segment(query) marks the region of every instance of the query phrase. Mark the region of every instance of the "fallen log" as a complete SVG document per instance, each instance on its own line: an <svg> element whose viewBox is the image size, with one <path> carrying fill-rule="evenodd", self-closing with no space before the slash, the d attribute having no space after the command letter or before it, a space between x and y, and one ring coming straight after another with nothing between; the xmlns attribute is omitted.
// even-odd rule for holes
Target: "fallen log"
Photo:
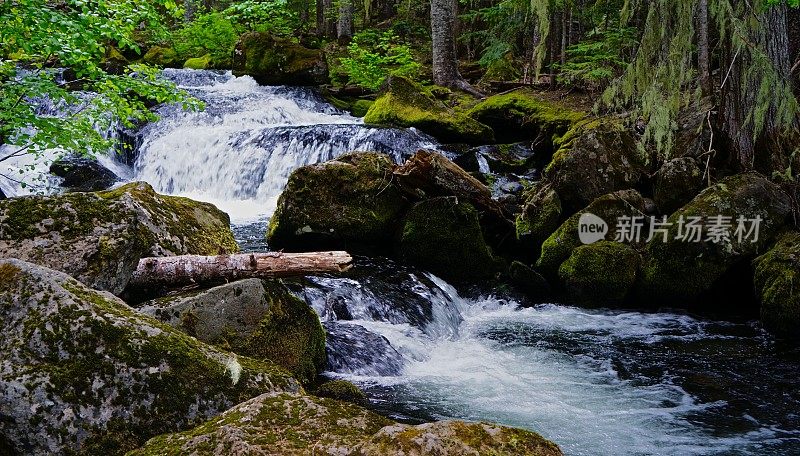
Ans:
<svg viewBox="0 0 800 456"><path fill-rule="evenodd" d="M277 278L330 273L343 273L352 267L353 258L345 251L332 251L330 252L290 253L277 252L238 254L211 256L185 255L179 256L144 258L139 261L137 269L128 284L128 289L178 288L196 284L232 281L248 278Z"/></svg>

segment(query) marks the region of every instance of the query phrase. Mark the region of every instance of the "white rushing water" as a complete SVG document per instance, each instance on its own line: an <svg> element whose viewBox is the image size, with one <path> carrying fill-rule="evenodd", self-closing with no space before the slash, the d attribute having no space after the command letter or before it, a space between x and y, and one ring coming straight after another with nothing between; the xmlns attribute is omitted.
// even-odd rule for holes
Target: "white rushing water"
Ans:
<svg viewBox="0 0 800 456"><path fill-rule="evenodd" d="M365 127L361 119L353 117L334 108L309 89L259 86L250 76L234 77L230 73L184 70L166 70L164 75L206 103L206 109L199 112L186 112L175 106L165 106L158 110L162 120L146 126L139 134L140 140L135 168L135 179L149 182L157 191L185 196L213 203L230 214L234 221L243 222L268 217L274 210L276 202L292 171L302 166L327 161L346 152L374 150L391 154L398 160L420 148L436 147L433 139L412 130Z"/></svg>
<svg viewBox="0 0 800 456"><path fill-rule="evenodd" d="M758 376L759 362L768 362L766 358L739 360L740 352L759 340L759 333L749 326L703 321L684 315L592 310L556 305L521 308L515 302L495 298L463 299L447 283L429 275L429 280L388 278L377 287L374 280L322 279L306 290L306 297L326 322L335 377L346 378L364 387L378 408L399 418L426 419L455 418L496 422L534 430L555 441L569 455L622 455L781 454L793 454L800 444L800 431L780 422L785 412L777 409L760 417L737 402L749 394L764 394L746 387L728 397L703 397L683 389L693 375L716 377ZM404 302L403 309L411 315L428 313L429 318L401 318L386 309L386 302ZM381 337L372 341L355 326ZM362 361L341 362L342 356ZM777 387L767 395L781 395ZM769 404L749 404L755 409ZM407 285L417 281L416 290Z"/></svg>

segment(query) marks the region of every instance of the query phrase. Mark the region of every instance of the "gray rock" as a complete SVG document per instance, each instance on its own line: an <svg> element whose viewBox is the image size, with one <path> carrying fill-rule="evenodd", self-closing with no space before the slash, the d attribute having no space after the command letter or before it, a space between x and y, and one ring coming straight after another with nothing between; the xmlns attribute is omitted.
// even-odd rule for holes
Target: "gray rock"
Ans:
<svg viewBox="0 0 800 456"><path fill-rule="evenodd" d="M5 441L18 454L120 454L138 447L155 434L186 429L208 419L242 401L268 391L299 391L299 385L285 371L273 365L234 355L205 344L132 309L111 294L90 289L66 274L14 259L0 260L0 330L4 335L0 341L0 442Z"/></svg>

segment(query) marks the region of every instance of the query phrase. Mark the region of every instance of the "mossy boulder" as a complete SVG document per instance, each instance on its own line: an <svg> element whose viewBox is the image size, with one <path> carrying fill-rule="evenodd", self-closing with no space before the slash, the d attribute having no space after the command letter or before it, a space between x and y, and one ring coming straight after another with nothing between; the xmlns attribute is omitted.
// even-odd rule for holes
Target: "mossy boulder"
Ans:
<svg viewBox="0 0 800 456"><path fill-rule="evenodd" d="M375 153L351 153L328 162L300 168L292 173L287 185L278 202L277 209L270 222L268 233L268 241L271 247L297 251L331 248L343 248L361 250L388 249L394 236L394 232L408 204L401 192L392 182L393 161L386 155Z"/></svg>
<svg viewBox="0 0 800 456"><path fill-rule="evenodd" d="M587 205L599 196L619 190L636 188L646 173L644 158L637 149L636 141L627 129L617 120L604 118L579 122L557 142L559 147L543 174L544 180L550 183L560 199L565 213L572 213Z"/></svg>
<svg viewBox="0 0 800 456"><path fill-rule="evenodd" d="M314 392L315 395L319 397L324 397L357 404L364 404L368 401L366 396L354 383L344 380L330 380L319 386Z"/></svg>
<svg viewBox="0 0 800 456"><path fill-rule="evenodd" d="M596 199L584 209L568 218L555 232L546 239L541 248L541 254L537 262L537 269L549 280L556 281L561 264L571 256L574 249L582 245L579 235L579 224L581 216L587 213L595 215L605 221L608 226L608 231L605 236L604 240L614 240L617 236L617 220L621 217L627 218L634 217L643 217L642 221L645 222L645 202L639 193L634 190L624 190L604 195ZM647 239L647 231L642 227L642 235L637 245L642 245Z"/></svg>
<svg viewBox="0 0 800 456"><path fill-rule="evenodd" d="M611 241L601 241L588 245L583 245L574 249L569 258L559 267L559 277L562 287L566 292L569 300L580 305L596 307L614 307L624 304L636 281L641 264L641 258L638 252L628 245Z"/></svg>
<svg viewBox="0 0 800 456"><path fill-rule="evenodd" d="M206 54L200 57L190 58L185 61L182 67L188 69L202 70L212 68L212 58L211 54Z"/></svg>
<svg viewBox="0 0 800 456"><path fill-rule="evenodd" d="M354 116L359 117L365 117L367 113L375 101L371 100L360 99L353 102L350 106L350 111Z"/></svg>
<svg viewBox="0 0 800 456"><path fill-rule="evenodd" d="M541 246L546 239L559 228L562 218L562 208L559 196L549 185L540 183L531 190L521 211L516 218L516 237L525 250L524 256L534 261L539 256Z"/></svg>
<svg viewBox="0 0 800 456"><path fill-rule="evenodd" d="M122 75L129 64L128 59L116 48L113 46L108 46L104 56L100 63L101 68L109 74Z"/></svg>
<svg viewBox="0 0 800 456"><path fill-rule="evenodd" d="M492 278L501 267L485 240L480 224L478 212L473 205L456 197L437 197L419 202L411 208L404 219L402 231L397 247L397 255L404 262L429 271L446 279L459 282Z"/></svg>
<svg viewBox="0 0 800 456"><path fill-rule="evenodd" d="M755 271L755 289L761 305L760 318L763 326L772 333L780 337L800 339L800 233L793 230L780 236L772 248L754 261Z"/></svg>
<svg viewBox="0 0 800 456"><path fill-rule="evenodd" d="M576 111L557 103L541 99L535 92L529 89L519 89L511 92L490 97L480 103L469 111L469 116L493 129L497 138L502 138L503 142L515 142L538 138L544 139L546 144L552 144L555 139L562 136L577 122L585 118L587 114Z"/></svg>
<svg viewBox="0 0 800 456"><path fill-rule="evenodd" d="M708 299L701 303L700 297L713 289L727 289L741 303L747 301L747 296L752 294L750 262L757 254L763 253L779 231L785 227L790 210L790 198L776 185L757 173L751 172L728 177L702 192L690 202L669 217L670 226L664 243L664 236L657 236L648 243L645 262L642 270L641 291L642 297L648 301L676 306L707 306L713 304ZM699 242L679 237L680 220L689 221L691 217L698 217L704 228ZM739 216L749 220L760 218L757 240L752 236L739 238L736 234ZM714 224L713 216L731 217L727 224L718 224L728 236L714 241L708 237L708 226ZM728 307L733 308L735 302L727 302ZM748 223L744 226L748 231L752 224ZM688 233L684 226L684 234Z"/></svg>
<svg viewBox="0 0 800 456"><path fill-rule="evenodd" d="M280 38L264 32L250 32L241 36L235 48L233 62L233 71L236 76L249 75L262 85L282 85L301 86L321 85L329 83L327 62L323 52L318 49L309 49L287 38Z"/></svg>
<svg viewBox="0 0 800 456"><path fill-rule="evenodd" d="M228 215L210 204L193 201L187 198L159 195L147 183L132 183L109 191L94 193L74 193L52 196L31 196L9 199L0 202L0 257L11 257L33 262L68 273L87 285L116 294L122 292L142 257L186 254L213 255L237 252L238 248L230 228Z"/></svg>
<svg viewBox="0 0 800 456"><path fill-rule="evenodd" d="M129 454L129 456L151 456L169 454L193 454L198 456L224 454L234 451L250 454L306 455L311 453L315 454L344 456L351 455L412 455L433 454L442 456L472 454L556 456L562 454L557 446L533 432L482 423L467 423L459 421L446 421L415 426L399 424L356 405L330 399L286 393L273 393L259 396L239 405L220 416L190 431L160 436L151 440L142 448Z"/></svg>
<svg viewBox="0 0 800 456"><path fill-rule="evenodd" d="M668 161L661 166L656 175L654 190L654 201L661 213L670 214L692 200L700 191L703 187L703 172L694 158L688 157L679 157Z"/></svg>
<svg viewBox="0 0 800 456"><path fill-rule="evenodd" d="M365 123L379 125L390 125L410 128L414 127L435 137L443 142L453 143L486 144L494 141L494 134L491 128L460 112L456 111L434 97L430 90L402 76L392 75L386 81L379 97L369 109L364 119Z"/></svg>
<svg viewBox="0 0 800 456"><path fill-rule="evenodd" d="M544 277L529 266L519 261L513 261L509 267L509 277L512 283L525 293L528 298L536 303L545 302L550 300L554 297L553 289Z"/></svg>
<svg viewBox="0 0 800 456"><path fill-rule="evenodd" d="M143 59L146 63L164 68L180 66L181 61L175 50L171 48L158 46L153 46L147 51L143 57Z"/></svg>
<svg viewBox="0 0 800 456"><path fill-rule="evenodd" d="M288 370L303 383L311 383L325 367L325 333L316 314L305 302L294 296L282 282L274 280L245 279L205 290L187 294L162 298L146 303L139 310L204 341L245 356L270 361Z"/></svg>
<svg viewBox="0 0 800 456"><path fill-rule="evenodd" d="M228 353L201 342L134 310L113 295L91 289L63 273L13 259L0 260L0 330L4 335L0 342L0 408L5 416L0 422L0 441L6 440L18 454L122 454L139 446L158 433L183 430L198 424L244 400L269 391L299 391L300 387L289 373L273 365Z"/></svg>

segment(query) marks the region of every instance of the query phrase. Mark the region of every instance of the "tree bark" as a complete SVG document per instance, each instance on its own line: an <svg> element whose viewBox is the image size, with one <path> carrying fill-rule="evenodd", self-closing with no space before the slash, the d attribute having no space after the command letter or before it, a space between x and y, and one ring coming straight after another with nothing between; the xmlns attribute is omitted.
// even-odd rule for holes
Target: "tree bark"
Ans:
<svg viewBox="0 0 800 456"><path fill-rule="evenodd" d="M333 4L333 0L322 0L323 6L323 12L322 14L324 23L322 32L323 36L330 38L336 34L336 22L334 12Z"/></svg>
<svg viewBox="0 0 800 456"><path fill-rule="evenodd" d="M353 259L347 252L335 251L331 252L291 253L278 252L208 256L185 255L168 257L142 258L128 285L128 290L163 288L173 289L196 284L238 280L248 278L276 278L328 273L342 273L351 268Z"/></svg>
<svg viewBox="0 0 800 456"><path fill-rule="evenodd" d="M699 0L697 14L698 65L698 69L701 89L704 96L711 95L712 91L710 72L710 58L708 28L708 0Z"/></svg>
<svg viewBox="0 0 800 456"><path fill-rule="evenodd" d="M316 32L318 36L324 36L325 32L325 12L323 0L315 0L316 14Z"/></svg>
<svg viewBox="0 0 800 456"><path fill-rule="evenodd" d="M459 72L456 45L455 26L457 7L457 0L431 0L431 22L433 57L433 76L435 84L446 87L465 89L470 87L463 79Z"/></svg>
<svg viewBox="0 0 800 456"><path fill-rule="evenodd" d="M756 114L756 98L760 82L747 77L747 73L754 63L750 50L746 47L738 52L733 49L729 39L723 51L721 76L723 80L721 90L720 129L730 154L728 160L731 167L738 171L750 170L755 168L757 144L760 153L767 156L772 154L771 147L767 144L774 135L778 134L775 113L775 101L771 102L763 115L763 128L756 138L753 118ZM758 25L752 28L747 39L749 44L756 47L767 56L778 73L785 81L789 81L789 73L790 67L786 16L787 6L783 3L768 8L757 15Z"/></svg>
<svg viewBox="0 0 800 456"><path fill-rule="evenodd" d="M339 12L337 28L337 37L340 44L347 44L352 39L353 33L353 29L354 9L353 0L339 0Z"/></svg>

